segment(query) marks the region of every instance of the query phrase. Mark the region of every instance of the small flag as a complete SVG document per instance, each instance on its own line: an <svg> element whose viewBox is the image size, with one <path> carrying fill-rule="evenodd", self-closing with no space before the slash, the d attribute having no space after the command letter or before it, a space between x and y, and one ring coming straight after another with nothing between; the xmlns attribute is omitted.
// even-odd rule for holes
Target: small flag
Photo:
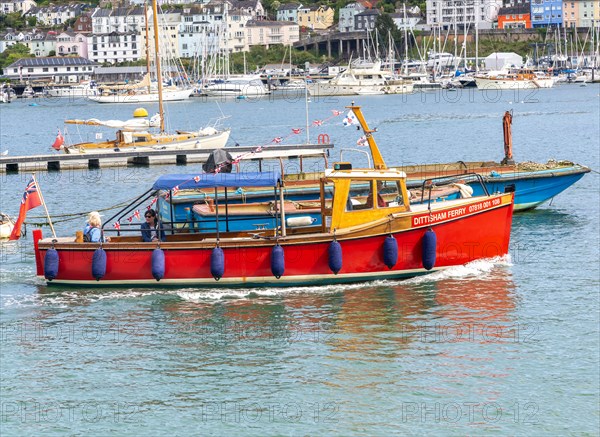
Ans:
<svg viewBox="0 0 600 437"><path fill-rule="evenodd" d="M273 143L279 144L280 143L283 141L282 137L277 137L273 139L272 142Z"/></svg>
<svg viewBox="0 0 600 437"><path fill-rule="evenodd" d="M133 216L131 216L127 218L127 220L130 224L133 220Z"/></svg>
<svg viewBox="0 0 600 437"><path fill-rule="evenodd" d="M35 179L32 177L27 186L21 200L21 204L19 214L13 229L9 238L11 240L17 240L20 238L22 225L25 220L27 211L41 205L42 202L38 192Z"/></svg>
<svg viewBox="0 0 600 437"><path fill-rule="evenodd" d="M332 110L333 117L334 116L338 116L342 114L342 111L336 110Z"/></svg>
<svg viewBox="0 0 600 437"><path fill-rule="evenodd" d="M64 139L59 129L58 132L58 133L54 142L51 147L58 151L59 150L63 147L64 141Z"/></svg>
<svg viewBox="0 0 600 437"><path fill-rule="evenodd" d="M196 176L192 179L196 182L194 183L199 183L200 181L200 176Z"/></svg>
<svg viewBox="0 0 600 437"><path fill-rule="evenodd" d="M99 140L103 138L103 134L101 132L97 132L96 134L95 132L95 139Z"/></svg>
<svg viewBox="0 0 600 437"><path fill-rule="evenodd" d="M300 134L302 130L301 128L292 128L292 133L295 134Z"/></svg>
<svg viewBox="0 0 600 437"><path fill-rule="evenodd" d="M179 188L180 187L176 186L174 187L173 187L172 191L173 195L176 195L178 193L179 189Z"/></svg>
<svg viewBox="0 0 600 437"><path fill-rule="evenodd" d="M345 126L349 126L353 125L358 124L358 120L357 120L356 116L352 110L351 109L343 120L343 125Z"/></svg>
<svg viewBox="0 0 600 437"><path fill-rule="evenodd" d="M255 153L261 152L262 150L262 146L258 146L255 150Z"/></svg>
<svg viewBox="0 0 600 437"><path fill-rule="evenodd" d="M361 136L357 141L357 145L359 146L363 146L367 145L367 137L365 136Z"/></svg>
<svg viewBox="0 0 600 437"><path fill-rule="evenodd" d="M314 122L313 120L313 125L317 126L321 126L323 125L323 121L321 120L315 120Z"/></svg>
<svg viewBox="0 0 600 437"><path fill-rule="evenodd" d="M133 215L137 220L141 220L140 213L140 211L138 210L136 210Z"/></svg>
<svg viewBox="0 0 600 437"><path fill-rule="evenodd" d="M119 222L115 222L113 225L114 228L118 230L120 230L120 228L121 226Z"/></svg>

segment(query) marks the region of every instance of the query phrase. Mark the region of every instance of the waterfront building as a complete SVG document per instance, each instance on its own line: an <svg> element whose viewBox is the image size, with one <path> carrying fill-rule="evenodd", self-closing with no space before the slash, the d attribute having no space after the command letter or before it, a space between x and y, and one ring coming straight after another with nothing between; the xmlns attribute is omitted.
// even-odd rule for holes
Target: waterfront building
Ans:
<svg viewBox="0 0 600 437"><path fill-rule="evenodd" d="M362 12L366 9L364 5L360 3L351 3L339 9L339 17L338 28L339 32L352 32L356 31L355 24L354 16L357 14Z"/></svg>
<svg viewBox="0 0 600 437"><path fill-rule="evenodd" d="M563 0L531 0L531 22L533 28L553 26L562 26L563 21L562 8Z"/></svg>
<svg viewBox="0 0 600 437"><path fill-rule="evenodd" d="M113 32L101 34L95 33L87 37L88 51L88 58L92 61L99 64L112 64L130 61L136 61L145 57L143 46L139 34L135 32Z"/></svg>
<svg viewBox="0 0 600 437"><path fill-rule="evenodd" d="M268 49L271 45L284 45L289 46L300 40L299 28L299 24L283 21L250 20L246 25L247 39L247 43L249 47L255 45L264 46Z"/></svg>
<svg viewBox="0 0 600 437"><path fill-rule="evenodd" d="M501 8L498 14L498 29L516 29L514 28L529 29L532 27L531 22L530 6L527 4L516 4L518 5Z"/></svg>
<svg viewBox="0 0 600 437"><path fill-rule="evenodd" d="M323 30L328 28L334 24L334 11L330 6L314 5L310 6L304 6L298 9L298 25L314 30Z"/></svg>
<svg viewBox="0 0 600 437"><path fill-rule="evenodd" d="M12 0L6 1L0 1L0 14L7 14L16 12L20 12L23 14L29 11L32 7L37 7L37 3L32 0Z"/></svg>
<svg viewBox="0 0 600 437"><path fill-rule="evenodd" d="M23 58L16 61L4 68L4 76L10 80L25 80L29 81L38 80L50 80L57 83L63 82L76 83L85 80L89 80L98 64L82 57L41 57L39 58Z"/></svg>
<svg viewBox="0 0 600 437"><path fill-rule="evenodd" d="M302 6L302 4L296 3L287 3L279 6L276 15L277 21L287 21L291 22L298 23L298 11Z"/></svg>
<svg viewBox="0 0 600 437"><path fill-rule="evenodd" d="M221 42L225 40L225 35L227 32L226 20L222 20L222 13L218 15L221 19L216 19L214 14L211 13L214 7L205 5L192 5L182 10L178 34L179 53L183 58L200 57L204 57L210 54L218 53L222 49Z"/></svg>
<svg viewBox="0 0 600 437"><path fill-rule="evenodd" d="M477 26L478 29L491 29L496 21L499 10L503 5L502 0L464 0L460 1L450 0L426 0L426 8L427 24L433 27L437 27L444 30L453 29L456 27L462 29L466 26L473 28Z"/></svg>

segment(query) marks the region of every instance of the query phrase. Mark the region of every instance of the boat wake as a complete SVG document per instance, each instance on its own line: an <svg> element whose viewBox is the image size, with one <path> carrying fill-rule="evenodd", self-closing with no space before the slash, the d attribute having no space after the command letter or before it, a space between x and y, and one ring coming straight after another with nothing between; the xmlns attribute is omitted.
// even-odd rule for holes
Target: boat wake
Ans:
<svg viewBox="0 0 600 437"><path fill-rule="evenodd" d="M402 281L402 285L432 283L450 279L471 280L480 280L484 276L488 274L498 267L507 267L512 266L511 258L509 254L499 257L482 259L473 261L464 265L457 266L453 266L443 270L437 271L428 275L421 276Z"/></svg>

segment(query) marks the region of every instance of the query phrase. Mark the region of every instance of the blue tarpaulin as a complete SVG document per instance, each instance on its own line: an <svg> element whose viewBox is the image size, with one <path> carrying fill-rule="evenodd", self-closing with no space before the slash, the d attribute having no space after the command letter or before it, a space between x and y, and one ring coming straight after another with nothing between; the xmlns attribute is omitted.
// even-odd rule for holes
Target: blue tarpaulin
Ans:
<svg viewBox="0 0 600 437"><path fill-rule="evenodd" d="M251 172L227 173L183 174L174 174L164 175L158 178L154 183L152 188L156 190L169 190L177 186L180 189L209 188L214 188L227 187L231 188L246 187L275 187L280 177L280 171L271 171L269 172Z"/></svg>

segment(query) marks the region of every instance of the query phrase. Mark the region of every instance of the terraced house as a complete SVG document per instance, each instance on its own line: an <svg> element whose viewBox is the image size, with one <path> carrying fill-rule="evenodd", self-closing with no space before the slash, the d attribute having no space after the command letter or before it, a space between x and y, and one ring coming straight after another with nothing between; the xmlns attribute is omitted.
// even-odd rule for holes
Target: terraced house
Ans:
<svg viewBox="0 0 600 437"><path fill-rule="evenodd" d="M334 23L334 10L328 6L323 6L314 5L310 6L303 6L298 11L298 25L315 30L323 30L331 27Z"/></svg>
<svg viewBox="0 0 600 437"><path fill-rule="evenodd" d="M49 6L45 7L31 7L24 15L24 17L35 17L39 25L54 26L67 23L70 19L79 17L86 10L87 6L83 4L76 4L72 5Z"/></svg>

